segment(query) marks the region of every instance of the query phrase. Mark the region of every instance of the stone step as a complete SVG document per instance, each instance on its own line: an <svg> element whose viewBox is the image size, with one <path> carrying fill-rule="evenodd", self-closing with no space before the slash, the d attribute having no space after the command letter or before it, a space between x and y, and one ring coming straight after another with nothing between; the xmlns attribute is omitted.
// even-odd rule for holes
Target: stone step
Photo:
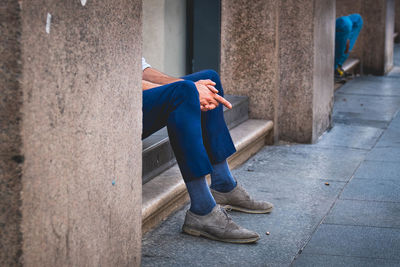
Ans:
<svg viewBox="0 0 400 267"><path fill-rule="evenodd" d="M142 162L142 182L143 184L149 181L156 176L176 163L175 157L169 142L166 126L160 130L147 138L143 140ZM248 120L248 97L240 96L227 95L226 99L232 103L233 108L230 110L224 107L224 117L229 129L231 129L244 121Z"/></svg>
<svg viewBox="0 0 400 267"><path fill-rule="evenodd" d="M344 62L342 67L345 72L354 73L360 73L359 68L360 70L360 60L356 58L349 58Z"/></svg>
<svg viewBox="0 0 400 267"><path fill-rule="evenodd" d="M158 224L172 213L182 207L188 200L188 196L184 183L178 167L175 163L175 165L155 177L150 181L143 185L142 192L142 232L145 233ZM249 119L232 129L230 132L236 148L237 152L228 159L230 167L234 168L241 164L267 144L272 144L273 138L273 121L257 120Z"/></svg>

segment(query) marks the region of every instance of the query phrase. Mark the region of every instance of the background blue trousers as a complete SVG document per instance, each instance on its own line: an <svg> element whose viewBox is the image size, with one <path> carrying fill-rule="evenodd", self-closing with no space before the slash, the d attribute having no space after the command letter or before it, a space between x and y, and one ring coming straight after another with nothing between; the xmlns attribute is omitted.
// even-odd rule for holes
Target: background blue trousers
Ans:
<svg viewBox="0 0 400 267"><path fill-rule="evenodd" d="M350 52L353 48L355 43L362 28L363 24L362 17L358 14L350 14L352 15L340 17L336 19L336 23L335 46L335 65L334 69L336 69L343 64L348 57ZM349 50L348 53L345 53L347 40L350 40Z"/></svg>
<svg viewBox="0 0 400 267"><path fill-rule="evenodd" d="M142 138L145 138L165 126L167 126L170 141L176 158L183 177L186 182L196 178L204 176L212 171L211 165L225 160L236 151L230 135L223 117L223 108L221 104L213 110L205 112L201 112L200 108L199 95L194 82L203 79L210 79L214 81L219 95L223 96L223 89L218 74L212 70L207 70L181 77L186 81L181 81L169 84L143 91L143 127Z"/></svg>

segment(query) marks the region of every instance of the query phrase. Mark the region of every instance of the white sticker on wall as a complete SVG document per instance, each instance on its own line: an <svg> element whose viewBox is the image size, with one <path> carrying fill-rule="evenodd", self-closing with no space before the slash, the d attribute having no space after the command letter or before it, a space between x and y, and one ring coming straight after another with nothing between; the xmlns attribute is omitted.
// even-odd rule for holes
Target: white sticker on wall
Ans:
<svg viewBox="0 0 400 267"><path fill-rule="evenodd" d="M47 13L46 25L45 30L48 35L50 33L51 17L52 17L50 13Z"/></svg>
<svg viewBox="0 0 400 267"><path fill-rule="evenodd" d="M85 5L87 1L88 0L80 0L83 7L84 5L85 7Z"/></svg>

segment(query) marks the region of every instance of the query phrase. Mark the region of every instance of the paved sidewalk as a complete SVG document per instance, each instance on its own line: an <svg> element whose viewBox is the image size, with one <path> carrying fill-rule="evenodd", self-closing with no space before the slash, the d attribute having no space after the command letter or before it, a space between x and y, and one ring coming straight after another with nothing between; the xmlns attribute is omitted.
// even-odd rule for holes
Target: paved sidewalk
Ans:
<svg viewBox="0 0 400 267"><path fill-rule="evenodd" d="M269 200L275 204L275 210L269 215L256 214L254 215L230 212L235 221L245 227L257 231L262 237L255 245L238 245L217 242L182 234L181 227L187 207L177 212L156 229L143 236L142 266L344 266L400 266L400 72L398 66L388 77L360 77L348 83L336 92L333 117L334 127L320 138L319 142L313 145L286 145L266 147L239 168L233 171L234 176L257 198ZM396 45L396 59L399 67L400 47Z"/></svg>

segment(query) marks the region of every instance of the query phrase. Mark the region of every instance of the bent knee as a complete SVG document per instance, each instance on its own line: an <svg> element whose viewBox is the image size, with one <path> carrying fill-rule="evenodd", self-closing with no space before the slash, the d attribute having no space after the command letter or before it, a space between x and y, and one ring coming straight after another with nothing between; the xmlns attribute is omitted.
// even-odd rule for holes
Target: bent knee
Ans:
<svg viewBox="0 0 400 267"><path fill-rule="evenodd" d="M198 99L199 97L198 91L194 82L192 81L185 80L183 81L179 81L174 84L176 85L174 89L174 90L177 96L180 97L188 98L189 97L194 97Z"/></svg>
<svg viewBox="0 0 400 267"><path fill-rule="evenodd" d="M336 19L336 31L344 32L346 33L350 33L352 29L352 24L351 20L347 17L341 17Z"/></svg>
<svg viewBox="0 0 400 267"><path fill-rule="evenodd" d="M205 74L204 76L213 81L217 83L220 82L220 78L219 75L215 70L211 69L207 69L203 71Z"/></svg>
<svg viewBox="0 0 400 267"><path fill-rule="evenodd" d="M353 28L356 27L362 28L363 24L363 20L361 16L362 15L357 14L353 14L349 16L351 20L353 23Z"/></svg>

